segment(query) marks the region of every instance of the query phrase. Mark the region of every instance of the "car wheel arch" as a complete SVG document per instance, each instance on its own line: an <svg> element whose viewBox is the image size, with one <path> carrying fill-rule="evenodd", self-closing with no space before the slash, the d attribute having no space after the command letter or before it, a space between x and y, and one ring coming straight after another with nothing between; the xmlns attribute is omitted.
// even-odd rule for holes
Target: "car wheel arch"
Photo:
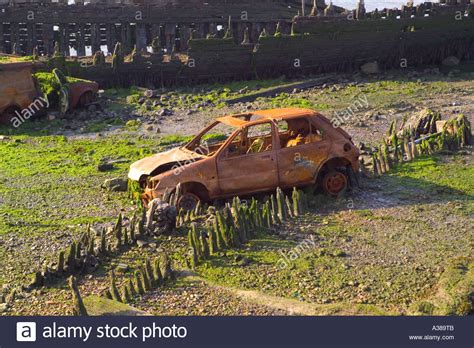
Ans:
<svg viewBox="0 0 474 348"><path fill-rule="evenodd" d="M351 166L351 162L345 158L341 157L331 157L326 160L320 167L320 168L316 174L314 179L315 183L318 183L327 172L339 168Z"/></svg>
<svg viewBox="0 0 474 348"><path fill-rule="evenodd" d="M183 193L188 193L186 192L192 193L196 195L203 201L208 201L210 198L209 191L208 189L203 183L195 181L190 181L188 182L181 183L182 194Z"/></svg>
<svg viewBox="0 0 474 348"><path fill-rule="evenodd" d="M10 122L10 120L14 118L14 114L17 112L21 114L22 108L18 105L15 103L16 104L12 104L3 109L0 113L0 124ZM10 116L12 116L11 119L6 119Z"/></svg>

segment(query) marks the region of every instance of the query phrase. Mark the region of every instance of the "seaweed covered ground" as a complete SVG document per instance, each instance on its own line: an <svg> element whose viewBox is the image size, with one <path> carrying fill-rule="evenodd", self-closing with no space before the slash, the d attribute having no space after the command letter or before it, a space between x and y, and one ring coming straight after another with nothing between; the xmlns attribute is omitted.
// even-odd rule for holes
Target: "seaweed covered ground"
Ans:
<svg viewBox="0 0 474 348"><path fill-rule="evenodd" d="M124 283L131 272L148 257L154 257L164 250L168 252L178 273L178 279L135 299L131 305L154 315L208 315L437 314L468 314L474 283L473 268L474 248L473 219L474 171L472 149L468 147L457 153L443 153L401 164L380 178L363 180L362 187L336 200L319 194L310 196L309 212L286 223L272 233L263 233L240 249L228 251L202 264L193 272L188 269L184 257L187 251L186 229L179 229L170 236L161 236L145 245L134 247L119 255L112 254L93 274L79 277L79 287L83 296L99 295L109 287L109 270L116 270L118 283ZM213 118L220 115L259 108L293 106L316 108L333 119L348 109L350 116L343 119L343 127L351 133L357 143L377 144L393 119L401 120L425 107L440 111L445 119L456 113L464 113L472 122L474 113L474 86L471 73L460 71L448 75L436 72L406 76L387 75L377 80L359 76L337 77L336 82L305 91L296 91L229 106L223 100L280 84L282 80L238 83L166 92L153 107L138 99L139 90L108 90L102 98L103 110L87 111L92 119L46 119L30 122L15 130L3 127L0 132L0 285L6 292L18 288L14 302L0 305L1 315L71 315L71 296L66 281L28 292L20 287L29 282L32 273L50 262L91 224L96 227L112 225L119 213L131 217L136 205L125 192L111 192L101 187L106 179L125 177L130 163L143 157L178 145Z"/></svg>

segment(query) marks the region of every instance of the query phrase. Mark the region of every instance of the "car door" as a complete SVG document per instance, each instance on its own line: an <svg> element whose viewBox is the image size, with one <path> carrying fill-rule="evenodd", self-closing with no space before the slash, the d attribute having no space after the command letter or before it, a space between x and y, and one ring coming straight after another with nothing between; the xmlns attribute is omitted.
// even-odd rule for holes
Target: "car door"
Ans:
<svg viewBox="0 0 474 348"><path fill-rule="evenodd" d="M262 124L253 125L246 127L229 142L226 147L217 158L217 163L219 187L222 195L244 194L272 189L278 186L278 171L277 158L275 148L275 135L276 131L272 122L266 122ZM266 130L269 134L257 134L259 127ZM260 146L263 140L263 145ZM240 137L238 141L235 140Z"/></svg>
<svg viewBox="0 0 474 348"><path fill-rule="evenodd" d="M280 121L291 125L289 127L281 127L281 123L278 124L278 129L281 146L277 155L279 166L279 179L281 187L292 187L310 183L313 181L322 163L327 159L331 143L330 139L324 135L322 131L313 126L306 117L298 119L285 121ZM292 122L302 122L308 125L307 134L301 137L302 141L296 141L297 135L290 135Z"/></svg>

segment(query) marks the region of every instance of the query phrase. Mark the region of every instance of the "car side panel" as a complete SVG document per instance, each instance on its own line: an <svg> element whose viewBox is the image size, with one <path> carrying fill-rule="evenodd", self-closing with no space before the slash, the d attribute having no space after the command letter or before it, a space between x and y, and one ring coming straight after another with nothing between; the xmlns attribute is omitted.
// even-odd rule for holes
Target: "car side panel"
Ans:
<svg viewBox="0 0 474 348"><path fill-rule="evenodd" d="M220 193L218 184L215 157L210 157L196 162L190 161L180 163L176 165L169 171L153 178L153 180L160 180L160 184L154 196L158 197L163 194L166 189L174 189L178 183L183 184L193 182L199 183L206 187L210 197L212 198Z"/></svg>
<svg viewBox="0 0 474 348"><path fill-rule="evenodd" d="M302 185L312 183L322 163L327 159L331 146L331 142L329 139L325 139L319 142L306 144L287 148L280 149L278 153L279 177L281 187L289 187Z"/></svg>
<svg viewBox="0 0 474 348"><path fill-rule="evenodd" d="M27 108L39 95L38 91L37 91L32 77L30 68L23 69L19 69L0 71L0 113L12 106L16 106L22 109Z"/></svg>

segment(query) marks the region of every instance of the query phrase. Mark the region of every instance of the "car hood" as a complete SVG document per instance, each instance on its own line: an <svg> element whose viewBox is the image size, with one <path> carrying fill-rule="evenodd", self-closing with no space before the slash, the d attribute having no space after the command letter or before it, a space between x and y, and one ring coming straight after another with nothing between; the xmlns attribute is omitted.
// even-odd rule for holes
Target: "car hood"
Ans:
<svg viewBox="0 0 474 348"><path fill-rule="evenodd" d="M142 176L148 176L152 174L155 170L164 165L167 165L179 162L182 163L183 166L190 161L193 161L205 158L205 156L199 154L182 148L177 148L161 153L156 154L138 161L132 164L128 176L130 180L139 181Z"/></svg>

